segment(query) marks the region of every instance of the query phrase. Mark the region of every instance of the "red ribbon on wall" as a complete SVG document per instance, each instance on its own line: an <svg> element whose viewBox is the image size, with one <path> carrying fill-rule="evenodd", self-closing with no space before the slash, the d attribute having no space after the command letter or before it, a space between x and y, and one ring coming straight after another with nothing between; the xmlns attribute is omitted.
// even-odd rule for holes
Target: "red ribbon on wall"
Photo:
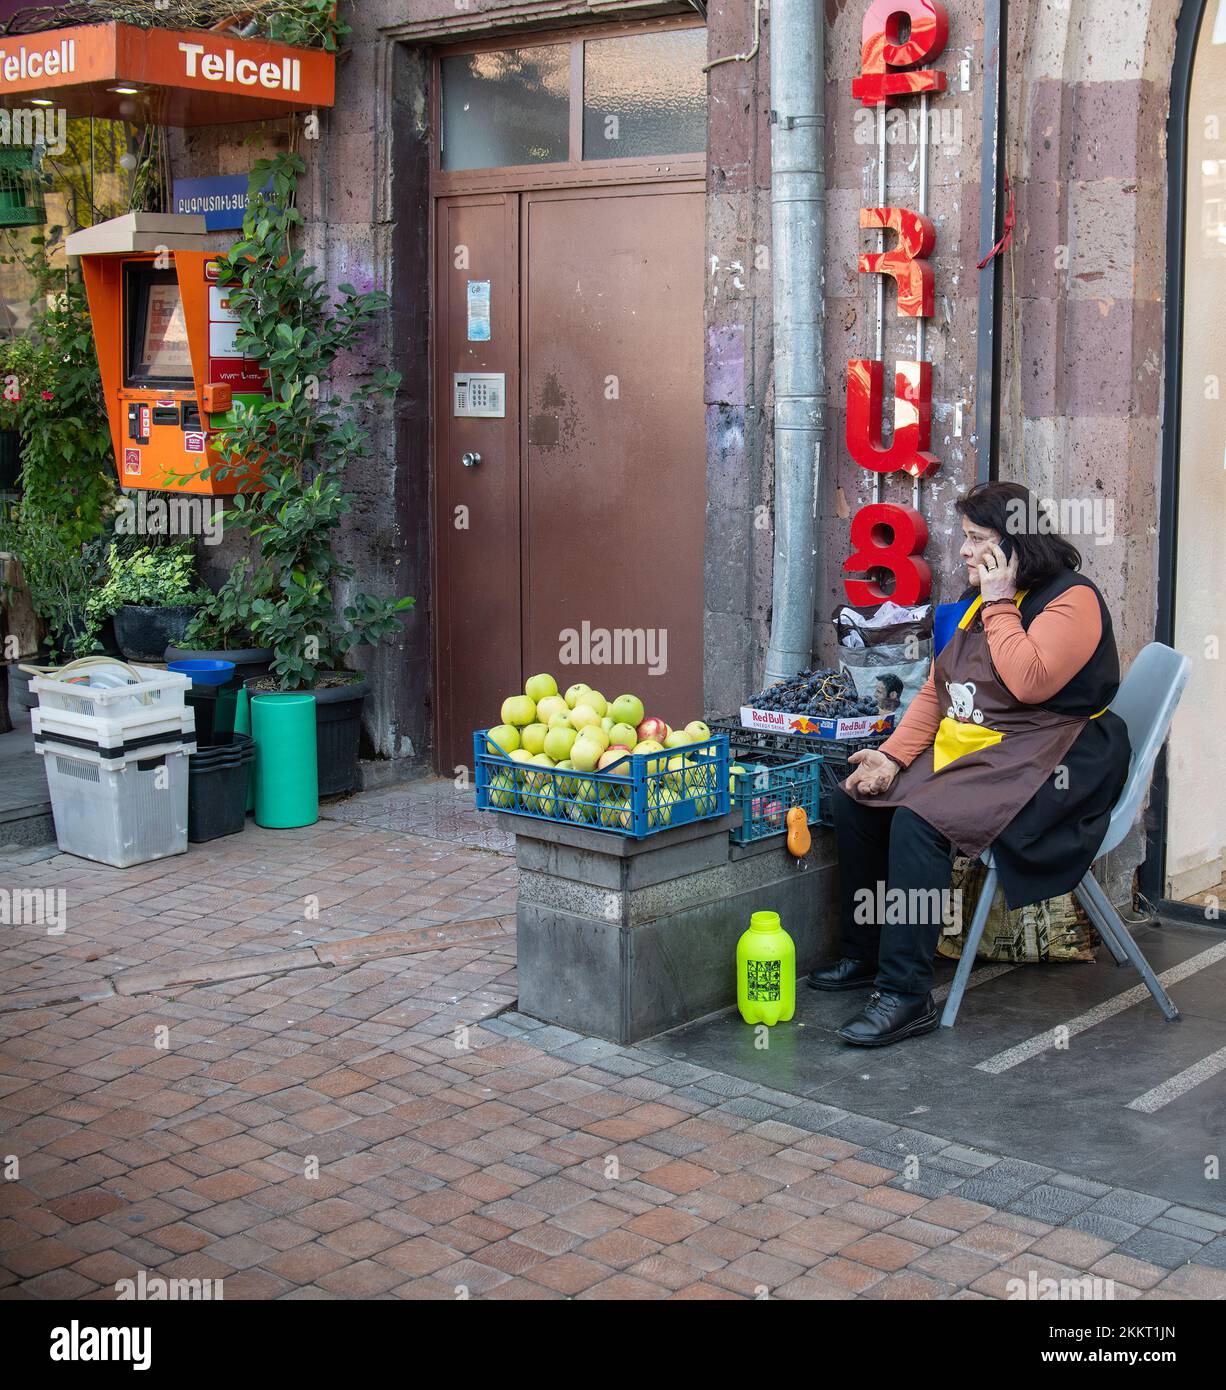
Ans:
<svg viewBox="0 0 1226 1390"><path fill-rule="evenodd" d="M1010 244L1015 224L1015 209L1014 196L1006 169L1004 175L1004 184L1005 190L1008 195L1008 204L1005 215L1002 235L983 259L978 262L976 268L982 270L995 256L999 254Z"/></svg>

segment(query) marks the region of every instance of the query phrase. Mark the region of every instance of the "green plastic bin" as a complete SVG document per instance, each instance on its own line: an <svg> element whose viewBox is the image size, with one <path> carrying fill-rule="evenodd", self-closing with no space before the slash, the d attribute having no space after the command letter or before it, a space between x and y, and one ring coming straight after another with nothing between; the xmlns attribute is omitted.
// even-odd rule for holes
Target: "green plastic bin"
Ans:
<svg viewBox="0 0 1226 1390"><path fill-rule="evenodd" d="M313 693L259 693L250 698L250 717L256 748L255 792L255 818L258 825L268 828L295 828L314 824L318 819L318 771L315 698Z"/></svg>

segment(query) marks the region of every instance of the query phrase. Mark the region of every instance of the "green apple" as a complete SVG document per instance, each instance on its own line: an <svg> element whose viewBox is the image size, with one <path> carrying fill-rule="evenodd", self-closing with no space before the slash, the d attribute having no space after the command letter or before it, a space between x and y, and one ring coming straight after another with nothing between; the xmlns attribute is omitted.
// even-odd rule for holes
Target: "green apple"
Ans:
<svg viewBox="0 0 1226 1390"><path fill-rule="evenodd" d="M629 798L628 784L624 787L617 782L601 783L599 795L599 823L605 828L631 829L633 824L633 815Z"/></svg>
<svg viewBox="0 0 1226 1390"><path fill-rule="evenodd" d="M658 753L664 751L662 744L654 739L645 739L634 745L632 751L637 754Z"/></svg>
<svg viewBox="0 0 1226 1390"><path fill-rule="evenodd" d="M550 724L554 715L560 712L564 714L569 710L564 697L558 694L552 694L537 702L537 720L546 724Z"/></svg>
<svg viewBox="0 0 1226 1390"><path fill-rule="evenodd" d="M598 724L589 724L581 730L579 736L580 740L592 741L598 748L600 752L605 752L611 741Z"/></svg>
<svg viewBox="0 0 1226 1390"><path fill-rule="evenodd" d="M611 731L614 726L615 722L611 715L605 714L600 721L601 726L604 731L611 736Z"/></svg>
<svg viewBox="0 0 1226 1390"><path fill-rule="evenodd" d="M603 771L620 763L629 756L629 750L623 747L610 747L601 755L597 765L598 770Z"/></svg>
<svg viewBox="0 0 1226 1390"><path fill-rule="evenodd" d="M603 694L596 690L589 689L583 698L582 702L590 705L595 709L598 716L602 717L609 712L606 699Z"/></svg>
<svg viewBox="0 0 1226 1390"><path fill-rule="evenodd" d="M748 770L742 765L738 764L734 764L730 767L729 784L729 788L730 794L734 797L736 796L739 778L743 778L748 776Z"/></svg>
<svg viewBox="0 0 1226 1390"><path fill-rule="evenodd" d="M683 730L676 730L668 734L663 741L666 748L677 748L690 745L694 741L689 733Z"/></svg>
<svg viewBox="0 0 1226 1390"><path fill-rule="evenodd" d="M638 741L635 727L628 723L613 723L611 727L607 730L611 744L620 744L633 749Z"/></svg>
<svg viewBox="0 0 1226 1390"><path fill-rule="evenodd" d="M536 719L536 704L528 695L515 695L503 701L500 716L502 723L522 727L533 723Z"/></svg>
<svg viewBox="0 0 1226 1390"><path fill-rule="evenodd" d="M556 679L548 674L539 674L528 679L525 683L525 694L537 702L544 698L557 695L558 689Z"/></svg>
<svg viewBox="0 0 1226 1390"><path fill-rule="evenodd" d="M568 759L573 745L578 736L576 731L568 727L549 728L544 738L543 745L543 751L559 762Z"/></svg>
<svg viewBox="0 0 1226 1390"><path fill-rule="evenodd" d="M581 772L589 773L594 771L604 750L596 741L580 737L575 740L572 746L570 759L575 769Z"/></svg>
<svg viewBox="0 0 1226 1390"><path fill-rule="evenodd" d="M666 784L659 783L653 786L649 794L648 822L649 826L670 824L677 796Z"/></svg>
<svg viewBox="0 0 1226 1390"><path fill-rule="evenodd" d="M644 705L636 696L628 694L617 696L610 706L610 711L616 721L637 727L644 717Z"/></svg>
<svg viewBox="0 0 1226 1390"><path fill-rule="evenodd" d="M573 707L570 714L570 723L579 731L591 726L599 727L600 717L593 708L586 701Z"/></svg>
<svg viewBox="0 0 1226 1390"><path fill-rule="evenodd" d="M555 712L547 722L550 729L563 728L574 728L570 721L570 709L564 709L563 711Z"/></svg>
<svg viewBox="0 0 1226 1390"><path fill-rule="evenodd" d="M510 808L514 803L514 775L510 769L503 767L496 767L490 782L490 801L491 805L501 809Z"/></svg>
<svg viewBox="0 0 1226 1390"><path fill-rule="evenodd" d="M591 688L583 683L575 683L568 688L564 697L569 708L574 709L581 699Z"/></svg>
<svg viewBox="0 0 1226 1390"><path fill-rule="evenodd" d="M510 758L517 763L530 765L533 755L521 748L510 753ZM516 770L512 775L515 788L521 792L528 783L528 774L522 770Z"/></svg>
<svg viewBox="0 0 1226 1390"><path fill-rule="evenodd" d="M711 738L711 730L705 722L696 719L687 724L684 731L689 734L693 742L702 742Z"/></svg>
<svg viewBox="0 0 1226 1390"><path fill-rule="evenodd" d="M521 733L521 745L525 750L534 755L542 753L544 749L545 741L548 730L546 724L535 722L524 727Z"/></svg>
<svg viewBox="0 0 1226 1390"><path fill-rule="evenodd" d="M487 733L486 752L496 755L505 756L510 754L521 747L521 740L519 732L512 724L502 724L489 729Z"/></svg>

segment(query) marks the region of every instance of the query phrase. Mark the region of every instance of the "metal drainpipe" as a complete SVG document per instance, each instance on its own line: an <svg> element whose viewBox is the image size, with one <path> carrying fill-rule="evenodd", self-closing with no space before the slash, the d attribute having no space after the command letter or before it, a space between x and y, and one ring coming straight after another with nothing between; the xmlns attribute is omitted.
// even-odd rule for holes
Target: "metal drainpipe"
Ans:
<svg viewBox="0 0 1226 1390"><path fill-rule="evenodd" d="M766 683L783 679L811 665L816 586L816 529L817 483L826 441L824 344L825 152L824 23L821 6L813 0L772 0L770 31L774 392L775 504L772 632L766 660Z"/></svg>

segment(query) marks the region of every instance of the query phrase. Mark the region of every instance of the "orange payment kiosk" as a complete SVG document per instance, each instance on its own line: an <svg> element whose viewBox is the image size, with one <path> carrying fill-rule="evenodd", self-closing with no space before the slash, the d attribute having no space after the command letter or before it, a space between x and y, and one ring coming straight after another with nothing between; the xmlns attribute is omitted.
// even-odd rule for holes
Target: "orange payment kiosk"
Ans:
<svg viewBox="0 0 1226 1390"><path fill-rule="evenodd" d="M227 426L234 400L256 401L266 395L266 376L257 363L243 357L234 346L238 323L229 306L226 288L218 283L219 253L225 249L218 234L206 233L202 216L132 213L70 235L65 250L81 259L121 487L226 496L249 486L245 472L229 470L224 478L198 476L203 467L222 462L213 442L217 431Z"/></svg>

